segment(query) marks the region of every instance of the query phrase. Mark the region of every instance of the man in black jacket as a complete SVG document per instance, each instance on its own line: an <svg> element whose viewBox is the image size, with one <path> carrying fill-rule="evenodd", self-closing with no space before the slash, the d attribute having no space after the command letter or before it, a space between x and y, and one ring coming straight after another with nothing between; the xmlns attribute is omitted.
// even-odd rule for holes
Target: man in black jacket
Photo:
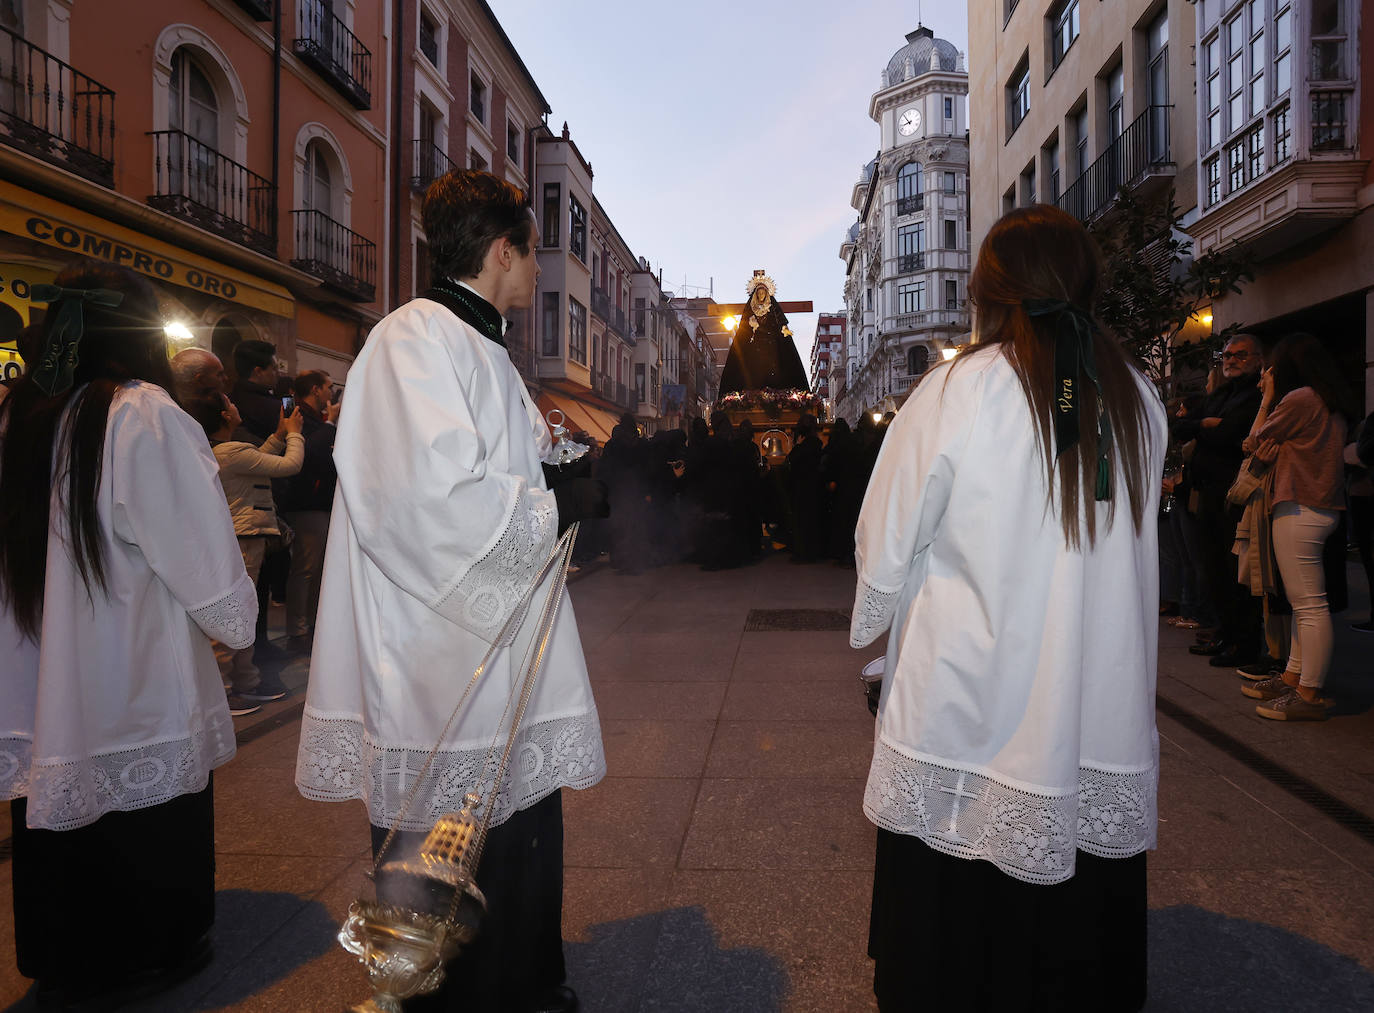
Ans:
<svg viewBox="0 0 1374 1013"><path fill-rule="evenodd" d="M233 348L233 359L236 377L230 396L242 418L242 428L256 437L259 442L266 439L276 431L282 408L281 400L274 392L279 376L274 344L259 340L243 340Z"/></svg>
<svg viewBox="0 0 1374 1013"><path fill-rule="evenodd" d="M329 376L322 371L307 371L297 376L292 384L296 407L303 417L302 433L305 441L305 459L299 474L274 483L274 498L283 518L294 532L289 575L286 586L286 624L291 646L296 649L308 649L318 606L321 573L337 476L333 461L333 449L337 429L325 416L330 407L331 385Z"/></svg>
<svg viewBox="0 0 1374 1013"><path fill-rule="evenodd" d="M1221 362L1224 381L1207 399L1197 417L1175 420L1174 433L1179 443L1196 439L1196 448L1189 465L1190 480L1198 494L1198 523L1204 592L1210 599L1220 624L1215 638L1191 648L1194 654L1211 655L1214 667L1232 667L1257 660L1261 635L1261 612L1258 599L1239 583L1237 561L1232 551L1240 511L1227 503L1226 493L1235 479L1244 457L1241 445L1255 419L1261 398L1256 379L1263 365L1263 356L1256 338L1241 333L1227 342Z"/></svg>

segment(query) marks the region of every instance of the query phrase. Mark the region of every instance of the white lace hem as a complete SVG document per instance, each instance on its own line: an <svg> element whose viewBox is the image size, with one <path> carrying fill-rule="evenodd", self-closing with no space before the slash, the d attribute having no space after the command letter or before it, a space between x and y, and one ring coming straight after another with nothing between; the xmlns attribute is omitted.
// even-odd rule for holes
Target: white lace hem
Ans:
<svg viewBox="0 0 1374 1013"><path fill-rule="evenodd" d="M400 821L401 810L428 755L428 749L383 746L373 743L359 720L322 718L307 710L303 717L295 784L304 797L318 801L365 800L372 824L389 828L398 823L403 830L427 832L440 815L461 809L464 794L477 786L479 778L489 783L489 773L482 777L488 749L439 751L405 819ZM597 783L605 776L605 760L597 713L593 712L524 726L514 747L504 786L495 803L490 825L499 825L518 809L524 809L562 787L585 789Z"/></svg>
<svg viewBox="0 0 1374 1013"><path fill-rule="evenodd" d="M0 797L8 799L24 796L28 799L26 820L30 828L63 831L88 825L111 811L130 811L162 804L182 795L198 792L206 787L211 770L232 758L236 749L233 729L226 709L224 727L214 726L179 739L154 743L66 762L32 763L32 743L22 739L0 739Z"/></svg>
<svg viewBox="0 0 1374 1013"><path fill-rule="evenodd" d="M459 580L442 594L432 607L452 621L490 643L495 640L507 618L517 607L553 547L557 530L556 506L551 494L533 498L528 489L523 489L513 508L504 530L491 548L479 559L473 563ZM504 643L509 643L521 624L513 623Z"/></svg>
<svg viewBox="0 0 1374 1013"><path fill-rule="evenodd" d="M254 641L258 608L258 601L256 588L245 572L227 593L212 601L187 610L189 615L210 638L236 650L251 646Z"/></svg>
<svg viewBox="0 0 1374 1013"><path fill-rule="evenodd" d="M1077 849L1105 858L1127 858L1155 846L1157 766L1129 773L1080 767L1077 790L1063 795L1035 792L980 774L906 756L880 740L876 744L864 800L865 813L877 825L894 832L918 837L930 847L952 856L990 861L1009 876L1033 884L1054 884L1073 876Z"/></svg>
<svg viewBox="0 0 1374 1013"><path fill-rule="evenodd" d="M854 648L867 647L892 625L900 591L887 592L876 589L859 576L851 618L850 646Z"/></svg>

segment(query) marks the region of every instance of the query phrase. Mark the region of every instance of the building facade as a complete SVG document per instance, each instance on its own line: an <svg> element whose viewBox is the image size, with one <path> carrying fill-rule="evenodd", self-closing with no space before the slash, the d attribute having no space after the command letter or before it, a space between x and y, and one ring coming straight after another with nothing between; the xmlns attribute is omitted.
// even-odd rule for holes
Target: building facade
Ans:
<svg viewBox="0 0 1374 1013"><path fill-rule="evenodd" d="M984 56L972 71L970 99L973 124L971 163L976 184L971 215L974 253L994 221L1010 209L1039 202L1056 204L1085 221L1109 212L1123 185L1150 194L1172 185L1186 221L1195 215L1197 163L1192 46L1196 5L1188 0L1121 0L1108 4L1074 0L974 0L969 9L969 47Z"/></svg>
<svg viewBox="0 0 1374 1013"><path fill-rule="evenodd" d="M831 386L831 379L837 369L843 370L844 335L847 316L844 312L819 314L810 359L812 392L826 402L827 413L833 411L835 389Z"/></svg>
<svg viewBox="0 0 1374 1013"><path fill-rule="evenodd" d="M1215 327L1237 323L1271 341L1291 331L1307 331L1322 337L1342 364L1368 411L1374 400L1374 239L1374 175L1369 154L1374 128L1374 84L1362 68L1374 66L1374 45L1366 23L1374 4L1343 0L1204 0L1197 6L1197 144L1201 165L1195 197L1201 214L1189 229L1200 252L1236 244L1255 262L1255 281L1213 303Z"/></svg>
<svg viewBox="0 0 1374 1013"><path fill-rule="evenodd" d="M233 346L248 338L272 341L286 370L319 368L340 380L389 297L378 268L386 212L377 180L386 179L385 27L381 0L357 0L332 7L321 0L296 0L279 8L266 0L192 0L171 11L157 4L77 4L70 0L11 0L0 19L0 208L1 342L29 320L28 290L79 255L111 260L148 277L180 342L213 349L231 366Z"/></svg>
<svg viewBox="0 0 1374 1013"><path fill-rule="evenodd" d="M958 49L923 26L916 28L882 71L881 86L870 101L869 115L879 126L879 149L854 186L850 200L859 217L841 243L840 256L846 266L846 327L844 387L835 404L836 415L852 420L865 411L897 407L936 361L967 337L967 282L970 266L969 222L970 176L967 118L968 73Z"/></svg>

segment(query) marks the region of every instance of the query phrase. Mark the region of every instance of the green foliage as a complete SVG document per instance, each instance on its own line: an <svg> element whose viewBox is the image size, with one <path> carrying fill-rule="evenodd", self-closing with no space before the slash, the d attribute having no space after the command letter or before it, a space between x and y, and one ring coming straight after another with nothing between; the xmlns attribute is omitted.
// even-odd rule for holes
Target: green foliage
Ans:
<svg viewBox="0 0 1374 1013"><path fill-rule="evenodd" d="M1227 293L1239 293L1241 284L1254 279L1250 263L1237 246L1218 248L1194 259L1193 240L1182 231L1182 217L1175 203L1172 187L1158 197L1142 200L1127 189L1121 191L1110 212L1088 225L1105 260L1104 289L1097 315L1137 359L1166 399L1174 394L1179 374L1205 368L1212 352L1221 348L1243 325L1234 322L1200 342L1179 343L1179 336L1190 319Z"/></svg>

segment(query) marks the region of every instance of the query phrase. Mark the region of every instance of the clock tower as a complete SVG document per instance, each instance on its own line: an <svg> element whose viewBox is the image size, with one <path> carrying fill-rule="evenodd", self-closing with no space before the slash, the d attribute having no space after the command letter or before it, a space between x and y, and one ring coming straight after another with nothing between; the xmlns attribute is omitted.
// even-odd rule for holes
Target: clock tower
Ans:
<svg viewBox="0 0 1374 1013"><path fill-rule="evenodd" d="M968 77L962 53L930 29L918 25L881 71L880 88L871 98L868 113L879 129L878 155L865 166L851 198L859 217L840 247L847 271L846 383L836 406L845 417L898 404L927 371L966 338L970 326L965 297L971 257L968 244L969 166L967 120Z"/></svg>

